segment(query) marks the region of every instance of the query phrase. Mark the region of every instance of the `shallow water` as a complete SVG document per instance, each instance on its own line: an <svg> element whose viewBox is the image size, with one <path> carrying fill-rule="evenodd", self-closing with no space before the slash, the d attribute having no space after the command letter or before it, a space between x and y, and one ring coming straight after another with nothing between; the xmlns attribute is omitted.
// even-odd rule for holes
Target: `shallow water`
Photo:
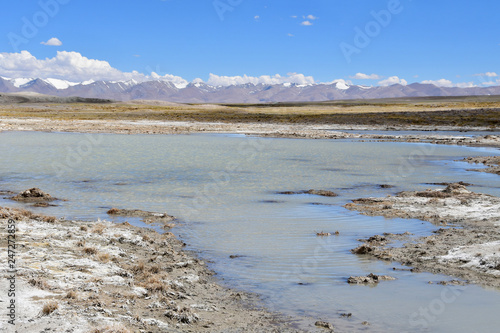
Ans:
<svg viewBox="0 0 500 333"><path fill-rule="evenodd" d="M460 131L448 131L442 130L438 131L412 130L342 130L342 132L359 134L382 135L400 136L409 135L416 136L414 135L423 136L430 136L428 135L436 136L440 136L447 137L451 136L462 137L473 137L480 136L493 135L499 132L491 131L470 131L466 130Z"/></svg>
<svg viewBox="0 0 500 333"><path fill-rule="evenodd" d="M32 209L49 215L83 219L110 218L104 213L111 207L160 211L179 217L182 223L173 230L182 237L190 249L199 252L226 283L231 286L260 293L269 307L289 314L304 314L331 321L338 327L351 331L364 328L362 321L370 322L369 330L385 332L496 332L500 322L497 316L500 292L476 287L446 287L428 283L447 279L447 277L392 270L399 265L360 257L348 252L359 244L357 239L384 232L411 232L419 236L437 228L418 220L387 219L363 216L340 207L352 199L368 196L383 196L405 190L430 188L425 183L463 181L474 184L470 190L500 196L497 175L466 171L475 166L455 160L470 156L499 154L499 150L409 143L365 143L345 140L264 139L234 135L120 135L14 132L0 133L0 190L19 191L36 186L57 197L67 199L56 207ZM393 275L398 278L373 287L346 285L348 276L372 273ZM305 195L280 195L275 192L306 190L310 188L332 190L340 195L334 198ZM334 233L338 229L340 236L317 237L315 233L321 231ZM351 319L340 319L340 313L353 313ZM0 205L23 206L2 199ZM381 189L379 184L392 184L395 188Z"/></svg>

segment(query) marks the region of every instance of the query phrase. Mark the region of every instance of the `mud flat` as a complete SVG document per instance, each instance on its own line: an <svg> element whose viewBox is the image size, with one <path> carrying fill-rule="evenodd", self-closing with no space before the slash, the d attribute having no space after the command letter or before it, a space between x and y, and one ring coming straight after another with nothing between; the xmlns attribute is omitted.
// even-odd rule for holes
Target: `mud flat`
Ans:
<svg viewBox="0 0 500 333"><path fill-rule="evenodd" d="M473 171L485 172L500 175L500 156L491 156L487 157L469 157L463 160L469 163L474 164L482 164L486 166L486 168L482 169L473 169Z"/></svg>
<svg viewBox="0 0 500 333"><path fill-rule="evenodd" d="M257 297L223 287L216 282L212 273L203 262L182 250L183 244L170 232L160 234L150 229L134 227L127 223L118 224L105 221L87 222L62 220L33 214L26 210L0 207L0 227L6 231L9 219L14 220L16 227L16 262L17 274L15 283L17 311L15 323L18 332L39 332L43 331L64 332L230 332L293 332L298 330L293 327L290 320L260 308ZM8 290L8 268L7 256L2 255L0 263L1 280L0 290ZM7 293L1 293L1 305L10 302ZM0 332L12 332L10 325L1 325ZM2 249L7 249L7 237L1 237ZM6 309L2 311L2 318L6 318ZM315 321L310 319L312 328Z"/></svg>
<svg viewBox="0 0 500 333"><path fill-rule="evenodd" d="M330 139L356 139L392 142L406 142L472 146L500 147L500 137L497 133L473 137L437 134L432 131L488 131L492 129L485 127L424 126L392 126L348 124L344 125L328 124L285 124L260 122L250 123L212 122L184 121L136 120L111 119L107 120L69 120L65 119L0 117L0 131L34 131L57 132L96 133L134 134L180 134L203 133L230 133L264 137L285 138ZM425 131L430 133L423 135L397 135L349 133L345 130L373 130L382 131L386 130Z"/></svg>
<svg viewBox="0 0 500 333"><path fill-rule="evenodd" d="M366 215L425 220L442 227L429 236L417 238L408 233L376 235L362 241L361 245L351 251L356 254L373 256L383 260L399 262L406 266L412 267L412 271L424 271L449 275L461 279L465 282L500 288L500 198L488 195L471 192L464 186L456 183L448 185L446 189L408 192L403 192L383 198L367 198L354 200L343 207L358 211ZM406 242L402 247L395 247L390 244L396 241Z"/></svg>

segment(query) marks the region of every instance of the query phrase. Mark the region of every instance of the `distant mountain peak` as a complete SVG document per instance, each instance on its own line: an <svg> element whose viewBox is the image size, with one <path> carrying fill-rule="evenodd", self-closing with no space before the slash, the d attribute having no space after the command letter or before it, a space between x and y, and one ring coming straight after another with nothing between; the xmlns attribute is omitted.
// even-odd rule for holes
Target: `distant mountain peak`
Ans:
<svg viewBox="0 0 500 333"><path fill-rule="evenodd" d="M485 95L500 95L500 87L445 88L426 83L414 83L407 85L396 84L388 86L374 86L353 85L343 80L337 80L325 83L307 84L301 84L289 82L273 84L259 83L251 83L215 86L198 79L191 82L175 80L167 80L159 76L148 81L139 82L135 80L119 81L98 81L90 80L82 82L72 82L57 78L9 78L0 76L0 92L10 93L21 92L31 92L63 97L77 96L76 97L109 99L126 101L136 99L165 101L179 103L246 103L320 101L346 99L366 99L408 97Z"/></svg>

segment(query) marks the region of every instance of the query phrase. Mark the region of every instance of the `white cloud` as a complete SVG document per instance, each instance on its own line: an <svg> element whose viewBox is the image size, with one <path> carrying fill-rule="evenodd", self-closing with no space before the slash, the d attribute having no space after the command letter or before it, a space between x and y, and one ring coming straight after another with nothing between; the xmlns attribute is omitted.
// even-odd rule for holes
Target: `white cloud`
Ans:
<svg viewBox="0 0 500 333"><path fill-rule="evenodd" d="M396 76L393 76L379 82L377 83L381 86L388 86L396 84L407 85L407 81Z"/></svg>
<svg viewBox="0 0 500 333"><path fill-rule="evenodd" d="M432 84L439 87L446 87L448 88L453 87L466 88L475 87L474 83L470 82L457 83L453 83L452 81L445 79L440 79L438 80L425 80L420 83L425 84Z"/></svg>
<svg viewBox="0 0 500 333"><path fill-rule="evenodd" d="M303 85L313 84L316 82L312 76L306 76L302 74L294 73L288 73L287 76L282 76L278 74L271 76L265 75L258 77L246 76L248 75L240 76L219 76L211 73L207 82L209 85L216 86L225 86L245 84L251 83L256 85L258 84L275 85L273 84L293 83Z"/></svg>
<svg viewBox="0 0 500 333"><path fill-rule="evenodd" d="M352 76L350 76L351 79L366 80L378 80L382 79L382 77L376 74L373 74L369 75L361 73L357 73L356 75Z"/></svg>
<svg viewBox="0 0 500 333"><path fill-rule="evenodd" d="M314 24L307 20L300 23L302 24L300 25L305 26L311 26Z"/></svg>
<svg viewBox="0 0 500 333"><path fill-rule="evenodd" d="M457 83L456 82L455 87L462 88L469 88L476 87L476 85L472 82L463 82L461 83Z"/></svg>
<svg viewBox="0 0 500 333"><path fill-rule="evenodd" d="M128 72L123 72L113 67L106 61L86 58L77 52L58 51L56 56L52 58L38 59L26 50L19 53L0 53L0 76L16 79L29 78L54 79L65 80L70 82L119 81L133 80L140 82L151 80L169 81L179 88L186 87L190 83L182 77L170 74L160 75L154 72L148 75L136 71ZM308 85L317 83L313 77L297 73L289 73L285 76L277 75L266 75L255 77L245 75L241 76L221 76L211 73L206 83L215 86L226 86L251 83L269 85L291 83L302 85ZM446 79L434 80L427 80L422 82L444 87L475 87L473 82L454 83ZM407 85L407 81L395 76L377 82L381 86L387 86L395 84ZM358 73L350 78L357 79L380 79L380 75ZM349 81L339 79L328 83L335 84L340 88L353 84ZM482 83L482 85L489 85L500 84L500 79L496 80ZM195 79L192 83L201 83L202 79ZM495 77L492 71L488 77Z"/></svg>
<svg viewBox="0 0 500 333"><path fill-rule="evenodd" d="M61 46L62 44L62 43L58 38L54 37L52 38L51 38L46 42L41 42L42 45L51 46Z"/></svg>
<svg viewBox="0 0 500 333"><path fill-rule="evenodd" d="M256 20L259 20L261 18L259 17L261 16L258 15L254 16L255 21Z"/></svg>
<svg viewBox="0 0 500 333"><path fill-rule="evenodd" d="M474 76L479 76L494 77L498 77L498 74L494 72L485 72L487 73L474 74Z"/></svg>
<svg viewBox="0 0 500 333"><path fill-rule="evenodd" d="M120 81L135 80L140 82L152 79L171 81L180 86L189 84L183 78L169 74L162 76L152 73L150 77L136 71L130 72L123 72L113 67L106 61L86 58L77 52L58 51L56 56L52 58L38 59L26 50L19 53L0 53L0 75L15 78L38 78L45 79L52 78L66 80L73 82L94 81L104 80L105 81Z"/></svg>
<svg viewBox="0 0 500 333"><path fill-rule="evenodd" d="M290 37L294 37L294 35L290 33L286 34Z"/></svg>
<svg viewBox="0 0 500 333"><path fill-rule="evenodd" d="M317 17L316 17L313 15L308 15L305 17L303 17L308 19L311 20L315 20L319 18Z"/></svg>
<svg viewBox="0 0 500 333"><path fill-rule="evenodd" d="M293 18L295 19L299 17L297 15L293 15L293 16L290 17Z"/></svg>
<svg viewBox="0 0 500 333"><path fill-rule="evenodd" d="M431 84L435 85L439 87L453 87L453 85L452 81L445 79L440 79L438 80L425 80L420 83L425 84Z"/></svg>

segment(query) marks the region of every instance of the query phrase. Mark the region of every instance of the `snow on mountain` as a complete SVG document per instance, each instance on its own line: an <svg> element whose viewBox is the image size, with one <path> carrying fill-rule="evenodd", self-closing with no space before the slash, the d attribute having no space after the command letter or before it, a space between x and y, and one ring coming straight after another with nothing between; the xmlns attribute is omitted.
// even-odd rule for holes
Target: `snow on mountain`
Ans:
<svg viewBox="0 0 500 333"><path fill-rule="evenodd" d="M500 95L500 87L445 88L430 84L415 83L407 85L395 84L388 86L377 86L371 87L351 84L351 82L340 79L325 83L289 82L280 82L273 84L257 82L216 86L197 79L189 82L177 77L161 76L140 82L135 80L121 81L97 81L91 80L77 83L59 79L8 78L0 77L0 92L28 92L45 94L63 97L76 96L80 97L110 99L125 101L137 99L148 100L159 100L180 103L257 103L280 102L319 101L347 99L362 99L435 96L494 95Z"/></svg>
<svg viewBox="0 0 500 333"><path fill-rule="evenodd" d="M348 86L344 81L338 81L336 84L336 88L338 89L345 90L350 88L349 84Z"/></svg>
<svg viewBox="0 0 500 333"><path fill-rule="evenodd" d="M34 80L33 78L18 78L14 79L9 80L14 87L19 88Z"/></svg>
<svg viewBox="0 0 500 333"><path fill-rule="evenodd" d="M72 82L64 80L56 79L52 78L48 78L48 79L43 80L53 85L55 88L60 90L69 88L70 86L74 86L80 84L78 83Z"/></svg>

